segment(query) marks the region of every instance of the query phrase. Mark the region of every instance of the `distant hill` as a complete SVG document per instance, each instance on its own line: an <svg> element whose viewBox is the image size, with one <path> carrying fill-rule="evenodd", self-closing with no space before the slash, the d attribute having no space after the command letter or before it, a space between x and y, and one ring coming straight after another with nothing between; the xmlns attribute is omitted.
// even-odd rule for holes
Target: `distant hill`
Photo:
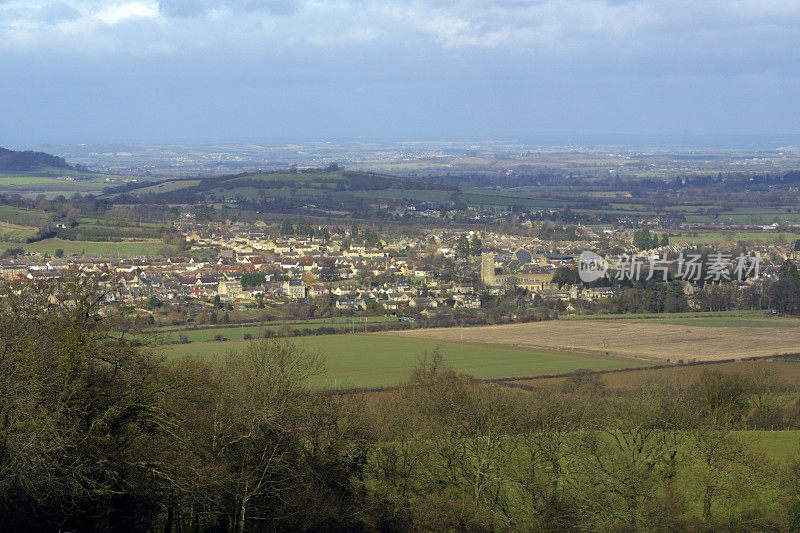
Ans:
<svg viewBox="0 0 800 533"><path fill-rule="evenodd" d="M14 151L0 147L0 171L17 171L21 172L32 171L43 168L56 168L68 170L75 170L63 158L42 152L26 151Z"/></svg>
<svg viewBox="0 0 800 533"><path fill-rule="evenodd" d="M308 197L328 197L340 195L372 196L374 191L397 191L395 197L404 198L402 191L414 191L423 197L426 191L444 191L451 195L457 191L456 187L416 179L402 178L378 173L338 170L311 169L298 172L248 173L188 180L169 180L157 183L130 184L113 192L120 193L124 192L143 197L154 203L188 203L205 201L209 199L283 197L289 195Z"/></svg>

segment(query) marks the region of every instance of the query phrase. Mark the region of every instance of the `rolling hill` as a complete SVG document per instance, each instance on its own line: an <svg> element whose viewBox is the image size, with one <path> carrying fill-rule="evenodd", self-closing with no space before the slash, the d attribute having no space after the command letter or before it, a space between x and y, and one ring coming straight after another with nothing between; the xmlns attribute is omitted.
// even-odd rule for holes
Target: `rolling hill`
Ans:
<svg viewBox="0 0 800 533"><path fill-rule="evenodd" d="M41 168L75 170L75 168L67 163L62 157L55 156L44 152L24 151L16 151L7 149L0 147L0 172L28 172L43 169Z"/></svg>
<svg viewBox="0 0 800 533"><path fill-rule="evenodd" d="M115 203L142 203L163 204L235 201L240 204L256 208L262 207L288 211L300 209L332 212L336 210L351 212L368 203L381 203L387 205L409 201L451 202L458 192L457 187L421 180L397 177L383 174L337 169L331 170L313 169L296 172L247 173L234 175L180 180L167 180L157 183L130 184L107 192L115 197Z"/></svg>

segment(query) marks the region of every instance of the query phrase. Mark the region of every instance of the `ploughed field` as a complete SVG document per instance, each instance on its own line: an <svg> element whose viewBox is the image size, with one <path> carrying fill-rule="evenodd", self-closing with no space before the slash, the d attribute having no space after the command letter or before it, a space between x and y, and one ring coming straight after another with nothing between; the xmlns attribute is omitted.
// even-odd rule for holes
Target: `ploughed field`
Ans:
<svg viewBox="0 0 800 533"><path fill-rule="evenodd" d="M392 332L384 335L420 338L432 340L473 342L567 352L577 352L669 362L708 361L800 353L800 318L706 317L672 319L666 314L663 319L563 320L533 323L460 328L423 329Z"/></svg>

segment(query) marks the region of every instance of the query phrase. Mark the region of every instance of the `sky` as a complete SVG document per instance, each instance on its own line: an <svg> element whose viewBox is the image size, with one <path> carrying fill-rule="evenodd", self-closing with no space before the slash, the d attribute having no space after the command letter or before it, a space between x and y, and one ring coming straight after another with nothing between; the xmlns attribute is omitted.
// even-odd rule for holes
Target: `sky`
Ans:
<svg viewBox="0 0 800 533"><path fill-rule="evenodd" d="M800 0L381 0L0 0L0 145L34 145L42 143L166 142L291 142L327 140L427 140L524 139L544 135L765 135L800 134Z"/></svg>

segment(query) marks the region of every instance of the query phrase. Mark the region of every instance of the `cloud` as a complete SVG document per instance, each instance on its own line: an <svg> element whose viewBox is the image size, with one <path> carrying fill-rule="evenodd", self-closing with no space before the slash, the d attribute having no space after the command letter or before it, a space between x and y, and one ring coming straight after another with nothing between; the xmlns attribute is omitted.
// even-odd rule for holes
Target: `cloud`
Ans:
<svg viewBox="0 0 800 533"><path fill-rule="evenodd" d="M139 54L146 49L152 53L223 54L227 53L311 55L360 47L367 53L384 47L413 54L504 54L536 61L588 61L593 57L611 61L627 61L667 56L750 57L766 54L797 56L795 44L800 36L800 2L793 0L568 0L316 0L64 0L56 4L33 0L6 0L0 7L0 54L29 50L97 54L103 50ZM59 31L42 33L42 24L60 24ZM137 32L121 30L120 24L137 23ZM165 46L151 47L144 39L157 39ZM99 42L105 43L99 50L93 47Z"/></svg>
<svg viewBox="0 0 800 533"><path fill-rule="evenodd" d="M38 19L51 24L64 21L74 20L80 17L80 13L69 5L61 2L44 5L38 11Z"/></svg>
<svg viewBox="0 0 800 533"><path fill-rule="evenodd" d="M159 15L158 7L154 2L133 1L121 3L108 5L93 13L90 18L101 22L107 25L114 25L127 20L136 19L157 19Z"/></svg>
<svg viewBox="0 0 800 533"><path fill-rule="evenodd" d="M159 7L162 13L174 17L194 17L206 14L210 11L221 11L250 13L257 12L265 12L280 15L288 15L294 13L298 6L298 1L294 0L160 0Z"/></svg>

